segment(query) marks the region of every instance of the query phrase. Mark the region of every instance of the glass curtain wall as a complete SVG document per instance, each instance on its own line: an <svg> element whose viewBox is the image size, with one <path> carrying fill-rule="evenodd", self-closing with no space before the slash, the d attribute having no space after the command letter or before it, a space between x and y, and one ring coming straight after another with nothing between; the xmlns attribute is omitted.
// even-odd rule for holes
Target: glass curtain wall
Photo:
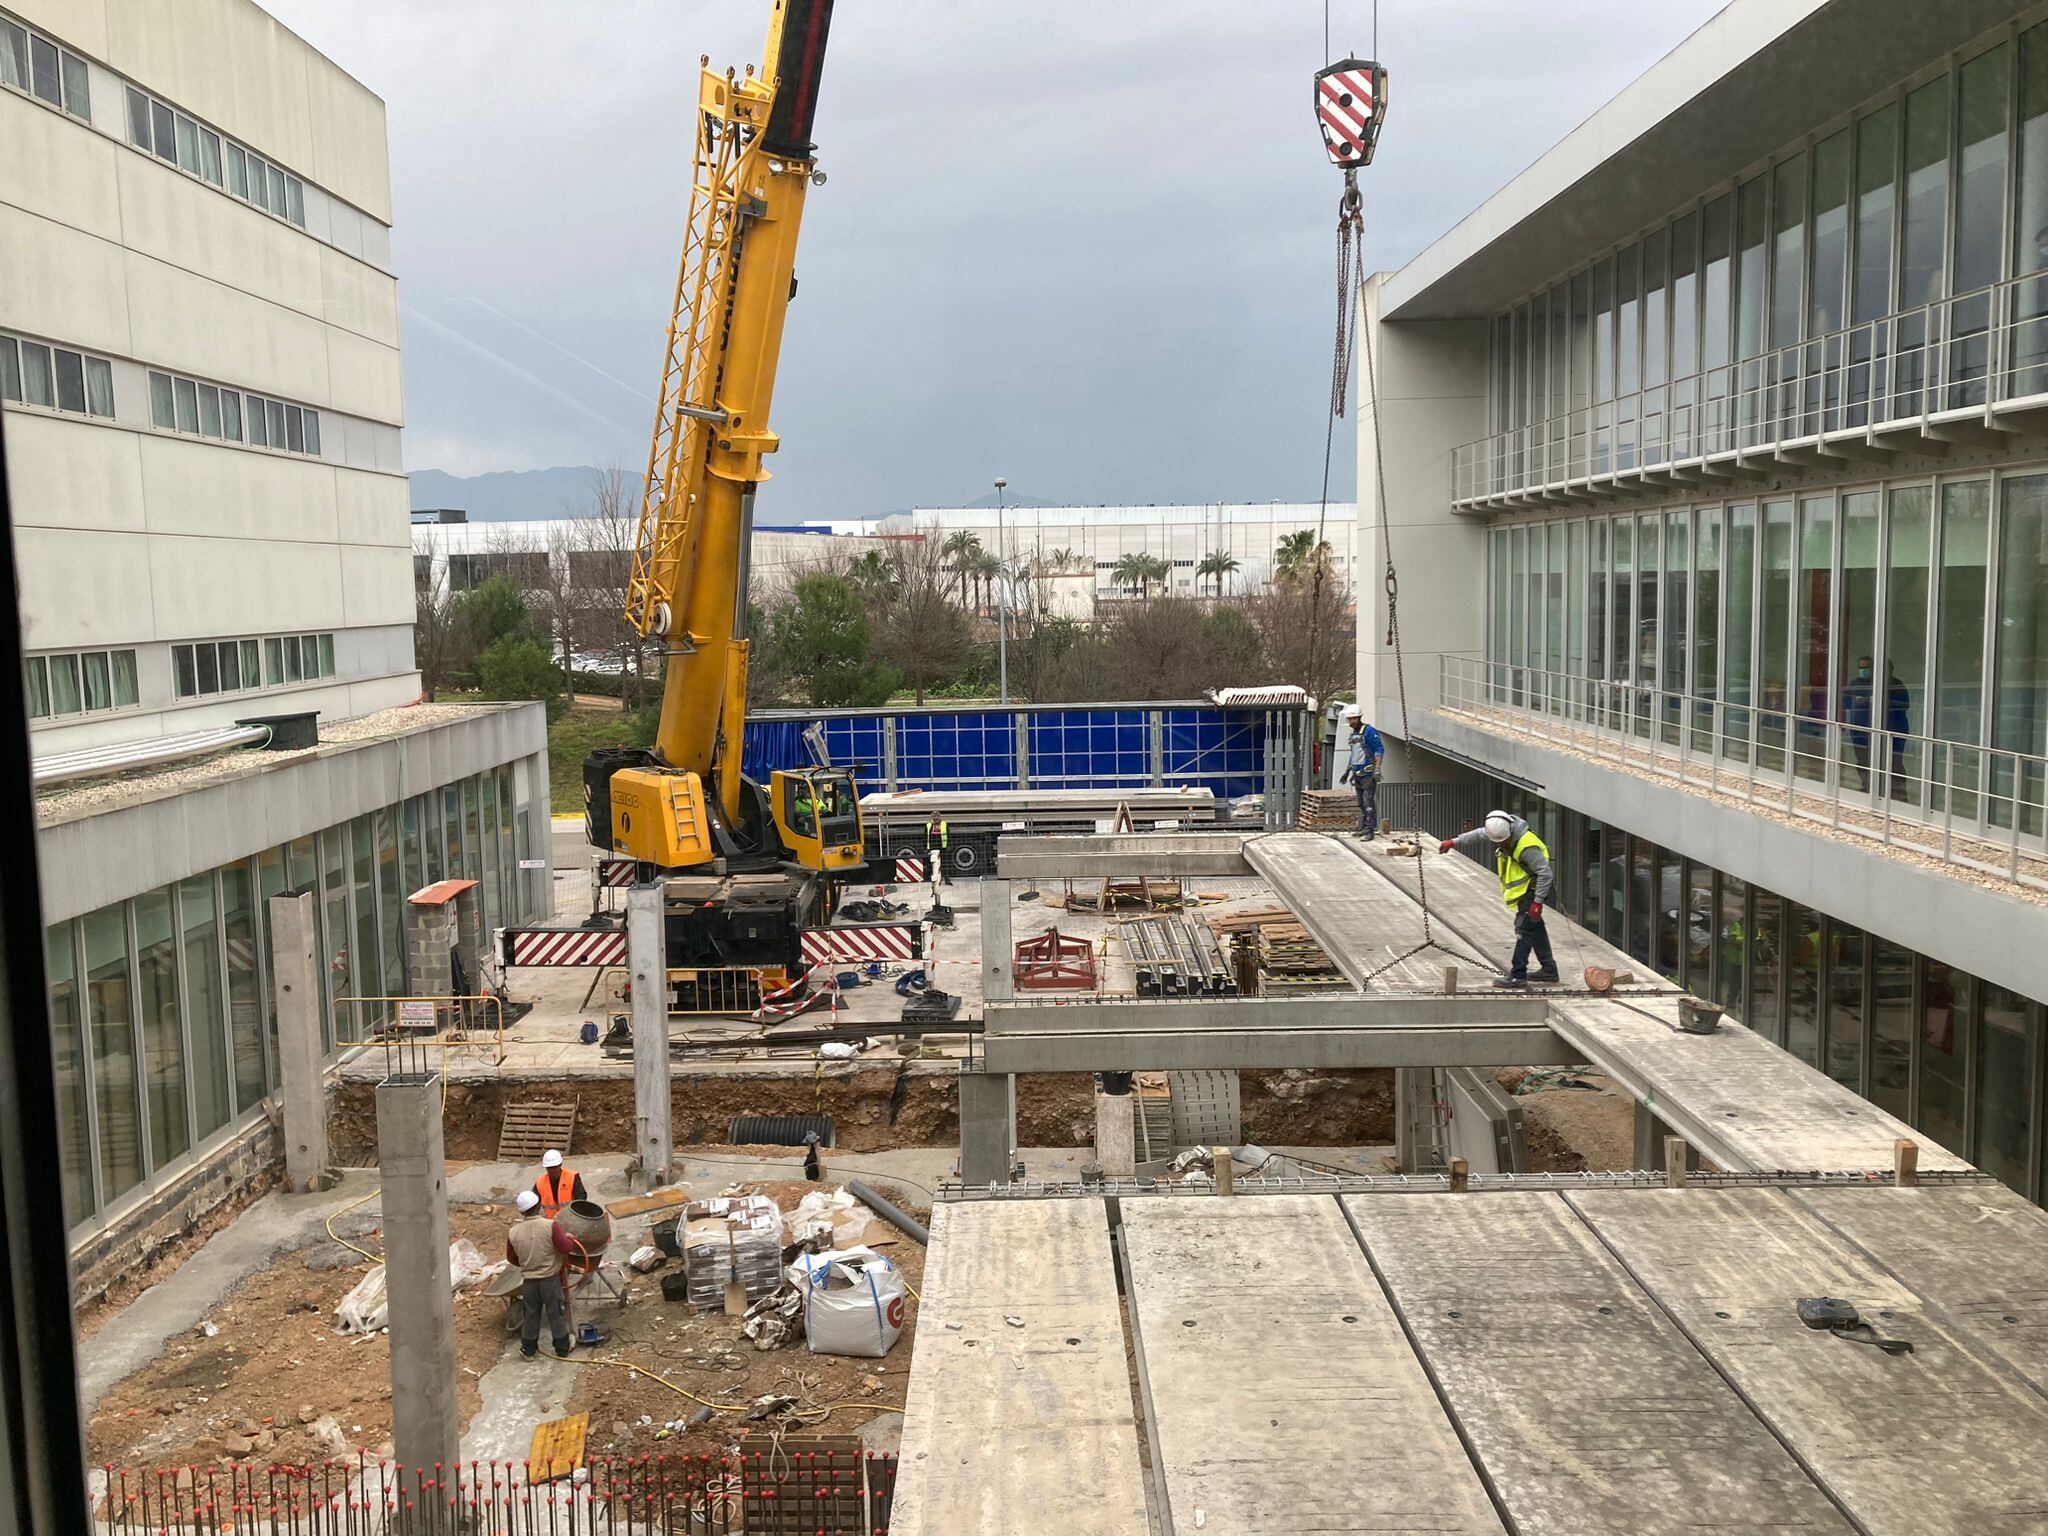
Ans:
<svg viewBox="0 0 2048 1536"><path fill-rule="evenodd" d="M1986 403L1993 296L1987 289L2001 280L2006 239L2003 217L2007 199L2007 143L2011 46L2001 45L1964 64L1960 72L1960 100L1952 291L1961 296L1950 308L1947 406L1953 409Z"/></svg>
<svg viewBox="0 0 2048 1536"><path fill-rule="evenodd" d="M1832 496L1804 497L1800 504L1797 598L1790 685L1795 735L1793 766L1798 777L1824 780L1829 759L1827 722L1834 717L1830 702L1829 646L1833 620L1834 508Z"/></svg>
<svg viewBox="0 0 2048 1536"><path fill-rule="evenodd" d="M2005 478L2001 487L1998 621L1995 632L1991 746L2038 759L2048 752L2048 474ZM2010 827L2016 813L2020 830L2037 837L2043 830L2043 764L2017 757L1994 757L1992 823Z"/></svg>
<svg viewBox="0 0 2048 1536"><path fill-rule="evenodd" d="M1935 810L1948 809L1965 821L1977 815L1981 753L1970 750L1981 743L1990 508L1989 481L1944 482L1941 499L1939 574L1937 595L1935 735L1943 742L1937 767Z"/></svg>

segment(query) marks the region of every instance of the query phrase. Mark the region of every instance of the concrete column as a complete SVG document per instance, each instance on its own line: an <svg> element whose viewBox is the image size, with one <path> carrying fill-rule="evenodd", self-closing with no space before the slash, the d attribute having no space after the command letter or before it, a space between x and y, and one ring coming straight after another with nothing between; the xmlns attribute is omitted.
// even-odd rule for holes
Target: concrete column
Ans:
<svg viewBox="0 0 2048 1536"><path fill-rule="evenodd" d="M980 920L982 941L982 987L984 1002L1004 1002L1014 999L1013 959L1010 884L1008 880L986 877L979 881Z"/></svg>
<svg viewBox="0 0 2048 1536"><path fill-rule="evenodd" d="M959 1075L960 1175L963 1184L1007 1183L1011 1178L1015 1150L1015 1077L1010 1074L989 1073L963 1067Z"/></svg>
<svg viewBox="0 0 2048 1536"><path fill-rule="evenodd" d="M1435 1097L1434 1068L1395 1068L1396 1160L1404 1173L1428 1173L1436 1170L1440 1162L1435 1131Z"/></svg>
<svg viewBox="0 0 2048 1536"><path fill-rule="evenodd" d="M440 1073L394 1076L377 1088L378 1145L388 1305L394 1460L414 1493L419 1470L455 1464L459 1451L460 1421L456 1379Z"/></svg>
<svg viewBox="0 0 2048 1536"><path fill-rule="evenodd" d="M1098 1091L1095 1095L1095 1159L1106 1177L1129 1177L1135 1174L1135 1107L1138 1099L1135 1093L1113 1094Z"/></svg>
<svg viewBox="0 0 2048 1536"><path fill-rule="evenodd" d="M307 1193L323 1187L329 1168L320 1019L321 1001L316 950L316 918L312 892L272 896L269 902L287 1186L292 1192Z"/></svg>
<svg viewBox="0 0 2048 1536"><path fill-rule="evenodd" d="M636 1102L636 1166L633 1172L634 1188L646 1190L668 1182L672 1170L672 1093L668 1038L668 1008L663 887L657 882L634 886L627 897L628 960L631 974L633 1055Z"/></svg>

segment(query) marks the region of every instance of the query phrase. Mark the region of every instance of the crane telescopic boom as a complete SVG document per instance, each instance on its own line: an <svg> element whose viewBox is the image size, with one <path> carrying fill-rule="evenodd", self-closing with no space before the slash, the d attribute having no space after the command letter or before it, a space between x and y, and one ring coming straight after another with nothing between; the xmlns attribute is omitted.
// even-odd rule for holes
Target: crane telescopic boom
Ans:
<svg viewBox="0 0 2048 1536"><path fill-rule="evenodd" d="M685 870L746 855L783 856L820 871L860 862L858 826L821 827L816 807L852 801L851 784L777 784L769 804L741 775L749 644L746 632L747 569L754 489L769 476L762 461L779 446L769 418L784 321L795 289L794 259L806 196L815 174L812 131L833 0L774 0L761 74L701 69L693 132L693 170L687 222L625 609L627 624L664 644L667 671L654 751L599 753L585 764L591 841L660 869Z"/></svg>

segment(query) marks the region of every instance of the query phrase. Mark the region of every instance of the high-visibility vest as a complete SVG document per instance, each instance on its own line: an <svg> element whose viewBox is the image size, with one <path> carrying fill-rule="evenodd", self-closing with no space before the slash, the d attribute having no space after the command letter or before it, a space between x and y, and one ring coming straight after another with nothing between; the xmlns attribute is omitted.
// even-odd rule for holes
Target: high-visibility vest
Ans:
<svg viewBox="0 0 2048 1536"><path fill-rule="evenodd" d="M551 1220L572 1200L577 1176L573 1170L564 1166L554 1170L544 1170L534 1187L540 1201L539 1214Z"/></svg>
<svg viewBox="0 0 2048 1536"><path fill-rule="evenodd" d="M927 823L927 836L928 846L943 850L949 846L949 823L945 820L940 820L935 823Z"/></svg>
<svg viewBox="0 0 2048 1536"><path fill-rule="evenodd" d="M1496 850L1496 864L1504 902L1511 907L1516 906L1529 889L1533 878L1519 856L1526 850L1533 847L1548 857L1548 848L1532 830L1526 830L1510 849L1503 845Z"/></svg>

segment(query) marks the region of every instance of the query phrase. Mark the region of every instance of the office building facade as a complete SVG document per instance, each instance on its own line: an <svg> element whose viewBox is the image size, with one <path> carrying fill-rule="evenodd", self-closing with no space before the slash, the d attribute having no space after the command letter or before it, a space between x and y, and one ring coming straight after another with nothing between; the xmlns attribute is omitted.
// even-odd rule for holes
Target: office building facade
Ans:
<svg viewBox="0 0 2048 1536"><path fill-rule="evenodd" d="M1863 0L1737 0L1403 270L1374 279L1365 297L1378 394L1360 424L1360 549L1394 554L1409 598L1402 610L1416 777L1477 772L1556 839L1562 907L1800 1056L2038 1199L2044 1192L2048 737L2048 8L2010 3L1899 7ZM1396 691L1380 593L1360 621L1362 690L1389 720Z"/></svg>
<svg viewBox="0 0 2048 1536"><path fill-rule="evenodd" d="M145 1261L158 1243L262 1177L280 1153L271 1114L280 1071L267 898L289 889L315 892L323 1042L332 1058L388 1018L407 987L406 897L440 877L476 878L492 926L549 911L546 730L539 705L421 709L413 648L413 591L384 105L249 0L0 0L0 404L21 585L51 1015L60 1084L61 1144L53 1150L82 1280ZM271 752L249 718L318 713L319 746Z"/></svg>

